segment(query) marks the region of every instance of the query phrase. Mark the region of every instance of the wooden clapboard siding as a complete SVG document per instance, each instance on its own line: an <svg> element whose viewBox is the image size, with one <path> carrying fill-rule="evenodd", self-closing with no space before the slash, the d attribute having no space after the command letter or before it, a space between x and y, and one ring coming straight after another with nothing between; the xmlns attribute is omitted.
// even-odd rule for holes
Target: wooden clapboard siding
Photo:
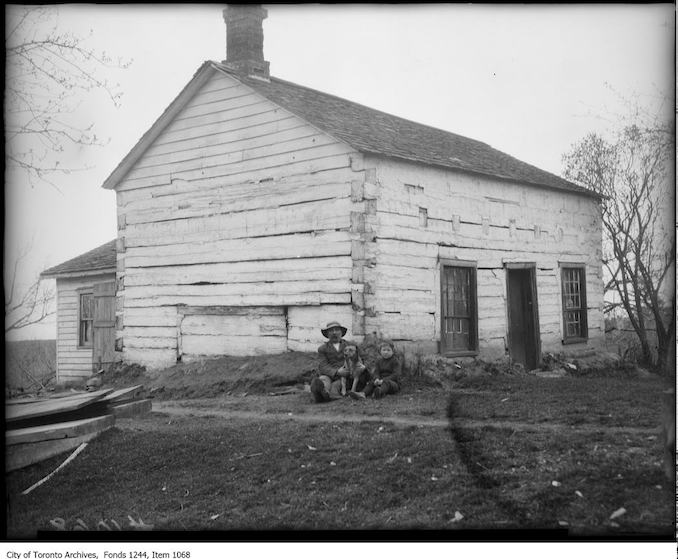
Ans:
<svg viewBox="0 0 678 559"><path fill-rule="evenodd" d="M561 342L562 315L559 261L586 263L586 269L590 343L596 343L602 336L601 232L599 210L595 200L569 193L517 184L367 155L364 164L371 172L363 188L373 202L374 215L369 221L375 240L364 250L370 265L363 271L366 283L365 304L375 315L365 321L384 332L405 336L403 316L411 320L409 339L430 341L432 329L436 338L440 337L440 258L477 261L477 292L479 348L482 353L503 354L507 335L505 263L510 262L535 262L540 328L547 347L552 348L557 341L559 352L567 349ZM420 210L426 209L427 223L422 225Z"/></svg>
<svg viewBox="0 0 678 559"><path fill-rule="evenodd" d="M57 290L57 382L61 383L84 379L92 375L92 348L78 348L79 322L79 290L85 288L93 289L95 283L114 280L114 273L78 278L57 278L56 282Z"/></svg>

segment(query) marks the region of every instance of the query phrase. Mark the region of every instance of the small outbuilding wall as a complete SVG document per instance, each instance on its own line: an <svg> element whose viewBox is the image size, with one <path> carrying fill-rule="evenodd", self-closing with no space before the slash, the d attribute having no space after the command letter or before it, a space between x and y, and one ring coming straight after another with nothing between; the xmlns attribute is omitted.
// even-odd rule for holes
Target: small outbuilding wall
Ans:
<svg viewBox="0 0 678 559"><path fill-rule="evenodd" d="M72 277L56 278L57 294L57 337L56 341L57 373L57 382L61 384L72 382L81 381L92 375L97 364L93 358L94 332L92 324L90 344L86 346L81 345L79 332L80 322L80 308L81 294L93 294L95 284L115 281L115 275L111 273ZM94 307L92 303L92 312Z"/></svg>

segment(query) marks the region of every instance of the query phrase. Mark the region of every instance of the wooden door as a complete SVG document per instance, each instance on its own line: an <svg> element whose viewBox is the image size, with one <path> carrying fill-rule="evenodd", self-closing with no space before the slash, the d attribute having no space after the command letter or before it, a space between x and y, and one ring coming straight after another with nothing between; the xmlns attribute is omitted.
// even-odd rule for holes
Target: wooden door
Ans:
<svg viewBox="0 0 678 559"><path fill-rule="evenodd" d="M94 300L93 341L93 360L92 365L93 371L97 371L102 368L106 369L115 361L115 281L96 283L93 290Z"/></svg>
<svg viewBox="0 0 678 559"><path fill-rule="evenodd" d="M531 267L507 268L508 327L509 355L513 361L523 364L527 370L535 369L539 360L540 349L535 278L535 269Z"/></svg>
<svg viewBox="0 0 678 559"><path fill-rule="evenodd" d="M477 349L476 272L475 263L458 261L443 264L441 271L441 350L444 355L470 355L475 353Z"/></svg>

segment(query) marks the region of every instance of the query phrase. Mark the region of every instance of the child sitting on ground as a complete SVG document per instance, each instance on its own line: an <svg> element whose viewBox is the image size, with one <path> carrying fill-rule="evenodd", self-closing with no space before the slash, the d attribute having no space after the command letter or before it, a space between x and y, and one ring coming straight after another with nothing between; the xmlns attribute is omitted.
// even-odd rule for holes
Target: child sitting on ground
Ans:
<svg viewBox="0 0 678 559"><path fill-rule="evenodd" d="M372 380L368 383L363 392L353 392L348 394L355 398L365 398L371 396L377 400L389 394L396 394L400 389L400 377L402 370L402 365L395 353L394 347L391 342L385 341L379 345L379 352L380 356L375 363L372 375Z"/></svg>

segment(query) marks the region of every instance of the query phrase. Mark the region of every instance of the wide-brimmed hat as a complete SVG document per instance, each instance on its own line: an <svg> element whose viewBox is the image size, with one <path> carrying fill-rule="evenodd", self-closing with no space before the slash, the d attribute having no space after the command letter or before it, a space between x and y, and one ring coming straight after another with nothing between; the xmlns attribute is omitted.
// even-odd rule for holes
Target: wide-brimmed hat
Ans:
<svg viewBox="0 0 678 559"><path fill-rule="evenodd" d="M328 332L331 328L338 327L342 330L342 337L346 334L347 330L347 328L343 327L339 322L333 321L328 323L324 329L320 329L324 337L329 338Z"/></svg>

